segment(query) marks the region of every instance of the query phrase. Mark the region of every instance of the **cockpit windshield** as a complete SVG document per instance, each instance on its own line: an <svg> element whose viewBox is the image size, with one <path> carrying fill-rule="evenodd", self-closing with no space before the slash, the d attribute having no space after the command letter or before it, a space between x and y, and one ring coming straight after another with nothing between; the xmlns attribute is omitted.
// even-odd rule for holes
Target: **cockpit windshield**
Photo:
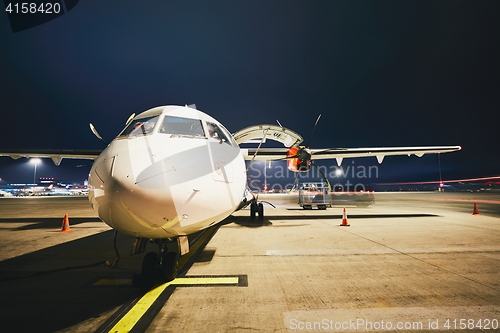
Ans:
<svg viewBox="0 0 500 333"><path fill-rule="evenodd" d="M178 117L170 116L166 115L159 129L159 133L175 135L176 136L203 137L205 136L201 121L198 119L194 119Z"/></svg>
<svg viewBox="0 0 500 333"><path fill-rule="evenodd" d="M151 117L136 119L133 120L120 135L119 137L123 137L138 136L150 134L153 130L158 119L158 115L153 117Z"/></svg>

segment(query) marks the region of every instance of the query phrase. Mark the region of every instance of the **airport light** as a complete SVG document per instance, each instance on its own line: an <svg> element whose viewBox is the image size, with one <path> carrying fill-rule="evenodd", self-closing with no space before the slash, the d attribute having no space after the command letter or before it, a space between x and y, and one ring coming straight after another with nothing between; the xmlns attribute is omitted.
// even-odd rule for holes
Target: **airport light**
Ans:
<svg viewBox="0 0 500 333"><path fill-rule="evenodd" d="M30 163L34 164L34 173L33 184L36 184L36 171L37 165L41 163L41 159L39 158L32 158L30 161Z"/></svg>

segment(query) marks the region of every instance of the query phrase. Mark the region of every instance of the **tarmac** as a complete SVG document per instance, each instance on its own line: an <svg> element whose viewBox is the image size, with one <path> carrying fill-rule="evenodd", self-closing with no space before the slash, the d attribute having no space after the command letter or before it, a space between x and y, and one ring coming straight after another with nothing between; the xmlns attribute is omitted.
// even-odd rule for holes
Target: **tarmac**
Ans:
<svg viewBox="0 0 500 333"><path fill-rule="evenodd" d="M0 271L2 331L41 332L369 332L377 331L440 332L460 331L477 332L499 331L500 306L500 193L396 193L375 193L375 204L366 208L345 205L350 226L340 226L343 207L337 206L323 210L303 210L293 201L277 200L277 208L266 207L264 220L249 220L249 209L236 212L219 225L190 238L191 252L182 259L180 278L149 290L142 290L131 285L131 277L140 270L143 255L129 256L133 238L119 233L116 240L121 260L112 268L105 264L114 262L113 231L96 217L85 197L0 198ZM71 232L60 232L64 213L69 215ZM481 215L471 215L475 201ZM272 194L258 199L273 202ZM148 245L148 251L155 251L154 245Z"/></svg>

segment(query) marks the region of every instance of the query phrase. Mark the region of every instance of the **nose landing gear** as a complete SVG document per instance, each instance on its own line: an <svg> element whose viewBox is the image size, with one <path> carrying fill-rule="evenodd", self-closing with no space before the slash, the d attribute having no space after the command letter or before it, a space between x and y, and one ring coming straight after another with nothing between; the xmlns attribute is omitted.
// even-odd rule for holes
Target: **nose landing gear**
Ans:
<svg viewBox="0 0 500 333"><path fill-rule="evenodd" d="M262 202L258 203L254 201L250 204L250 215L251 219L255 219L256 215L258 215L258 217L261 221L264 217L264 209L263 204Z"/></svg>
<svg viewBox="0 0 500 333"><path fill-rule="evenodd" d="M264 218L264 208L263 203L264 203L268 204L274 208L276 208L276 206L271 203L266 201L263 201L257 202L256 199L250 203L250 216L252 220L254 220L257 214L259 220L263 220Z"/></svg>
<svg viewBox="0 0 500 333"><path fill-rule="evenodd" d="M133 285L148 289L158 282L160 283L167 282L174 280L177 276L179 268L179 264L178 260L180 256L180 252L177 239L174 240L160 239L154 241L159 247L158 253L152 252L147 253L143 259L141 272L139 275L135 275L133 279Z"/></svg>

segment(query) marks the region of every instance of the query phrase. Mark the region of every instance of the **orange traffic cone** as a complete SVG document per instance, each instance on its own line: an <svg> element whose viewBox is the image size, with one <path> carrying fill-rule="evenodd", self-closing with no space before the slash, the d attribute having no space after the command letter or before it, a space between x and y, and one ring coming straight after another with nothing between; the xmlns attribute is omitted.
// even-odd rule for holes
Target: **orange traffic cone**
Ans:
<svg viewBox="0 0 500 333"><path fill-rule="evenodd" d="M475 203L474 201L473 215L480 215L480 213L477 207L476 201Z"/></svg>
<svg viewBox="0 0 500 333"><path fill-rule="evenodd" d="M66 232L71 231L69 224L69 221L68 214L65 214L60 232Z"/></svg>
<svg viewBox="0 0 500 333"><path fill-rule="evenodd" d="M348 222L347 215L346 216L346 211L345 206L343 210L343 214L342 223L341 222L340 226L350 226Z"/></svg>

